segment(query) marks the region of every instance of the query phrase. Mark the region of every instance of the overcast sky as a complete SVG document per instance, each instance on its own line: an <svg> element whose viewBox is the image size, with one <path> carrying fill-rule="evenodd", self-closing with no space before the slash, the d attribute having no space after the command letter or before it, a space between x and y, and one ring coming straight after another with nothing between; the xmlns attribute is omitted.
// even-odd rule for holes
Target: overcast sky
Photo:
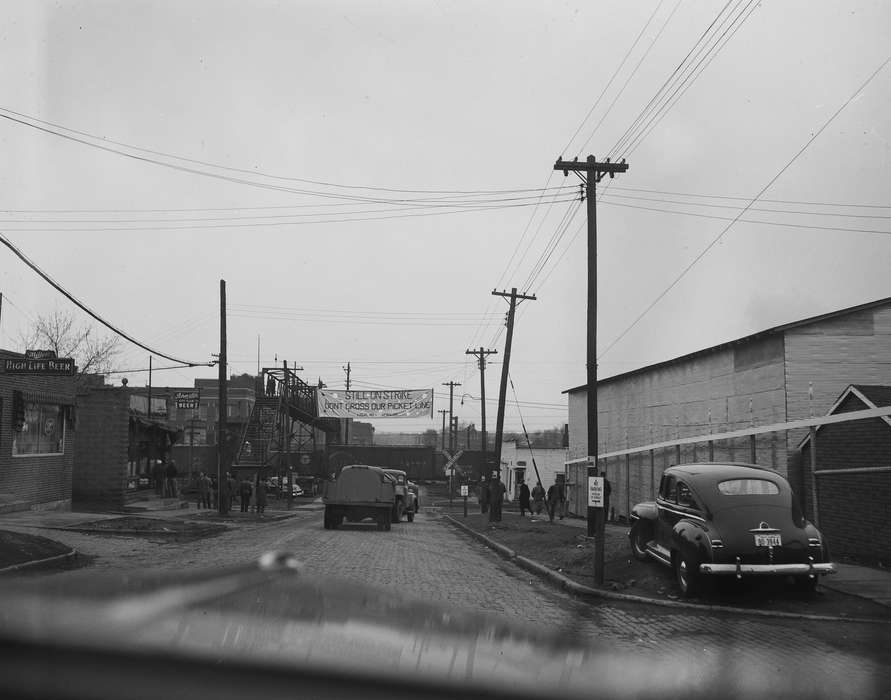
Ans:
<svg viewBox="0 0 891 700"><path fill-rule="evenodd" d="M219 280L227 281L230 371L256 372L259 340L260 365L297 364L305 380L343 387L347 361L355 389L434 387L437 409L448 407L447 381L459 381L454 408L461 422L480 422L480 374L467 348L498 350L487 368L488 428L494 430L507 303L490 292L513 287L538 297L519 306L510 371L528 429L560 426L567 420L564 390L585 383L586 238L584 205L575 200L579 179L552 171L557 156L626 157L629 171L598 186L599 373L604 378L788 322L891 296L891 66L888 61L891 6L888 2L736 1L412 2L169 2L0 2L0 234L93 310L138 340L178 359L205 363L219 350ZM3 246L0 250L0 347L11 348L36 317L62 308L89 320ZM152 385L190 386L195 377L216 377L215 368L155 372ZM134 371L148 366L149 353L126 342L119 364ZM440 427L440 415L430 421L377 421L378 431ZM511 390L505 428L521 428ZM130 372L131 386L147 384L146 372Z"/></svg>

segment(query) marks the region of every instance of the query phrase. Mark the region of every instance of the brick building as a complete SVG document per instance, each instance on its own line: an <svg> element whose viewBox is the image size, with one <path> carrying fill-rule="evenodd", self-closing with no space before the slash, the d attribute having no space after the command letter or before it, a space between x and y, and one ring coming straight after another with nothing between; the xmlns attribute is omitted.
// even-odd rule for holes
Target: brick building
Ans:
<svg viewBox="0 0 891 700"><path fill-rule="evenodd" d="M0 512L33 509L71 508L72 480L75 447L74 443L76 379L72 362L70 373L59 374L46 365L28 364L26 355L0 350Z"/></svg>
<svg viewBox="0 0 891 700"><path fill-rule="evenodd" d="M151 469L155 460L168 460L173 443L182 437L175 427L156 417L151 418L140 411L139 390L124 387L90 384L81 386L77 394L77 426L72 493L75 504L81 506L121 507L127 503L143 497L152 485L150 481Z"/></svg>
<svg viewBox="0 0 891 700"><path fill-rule="evenodd" d="M652 498L663 469L671 464L707 461L710 449L715 460L746 461L771 466L787 477L804 501L810 501L799 446L808 430L802 429L762 434L755 439L741 438L710 442L707 435L807 418L826 413L849 384L886 385L891 353L891 298L881 300L794 322L647 367L598 381L598 455L644 448L640 451L601 460L612 486L612 503L617 516L626 516L635 502ZM587 456L586 385L567 390L569 407L569 460ZM700 436L702 441L648 450L647 445ZM584 513L584 491L578 488L578 502L572 505L574 512ZM579 481L584 474L580 466L568 477L571 482Z"/></svg>
<svg viewBox="0 0 891 700"><path fill-rule="evenodd" d="M891 540L884 535L891 532L891 510L887 507L891 499L891 418L886 416L856 421L823 425L816 429L817 460L816 483L819 526L835 552L871 560L878 559L886 563L891 562ZM839 397L827 414L832 415L872 408L891 406L891 386L850 385ZM802 467L805 483L811 484L811 440L809 434L801 443Z"/></svg>

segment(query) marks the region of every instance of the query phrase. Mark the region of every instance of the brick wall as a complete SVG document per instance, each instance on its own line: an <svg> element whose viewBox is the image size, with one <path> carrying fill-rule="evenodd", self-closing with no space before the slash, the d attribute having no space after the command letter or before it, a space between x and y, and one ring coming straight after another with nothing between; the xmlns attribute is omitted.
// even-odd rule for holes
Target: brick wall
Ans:
<svg viewBox="0 0 891 700"><path fill-rule="evenodd" d="M122 506L126 500L127 489L129 430L129 396L131 390L118 387L104 387L86 391L78 395L78 427L74 465L73 496L75 503L86 504L100 503L109 506Z"/></svg>
<svg viewBox="0 0 891 700"><path fill-rule="evenodd" d="M12 391L32 392L59 397L62 402L74 406L75 377L6 374L0 373L0 480L0 508L13 510L22 509L40 509L50 507L66 508L71 506L73 462L75 447L75 427L70 420L65 419L64 454L47 456L12 456L12 445L14 434L12 423ZM0 361L4 357L19 357L6 353L0 353Z"/></svg>
<svg viewBox="0 0 891 700"><path fill-rule="evenodd" d="M891 498L891 471L844 473L818 476L820 529L829 544L832 557L844 555L863 558L871 561L880 560L886 564L891 561L891 540L886 536L891 530L891 510L887 506Z"/></svg>

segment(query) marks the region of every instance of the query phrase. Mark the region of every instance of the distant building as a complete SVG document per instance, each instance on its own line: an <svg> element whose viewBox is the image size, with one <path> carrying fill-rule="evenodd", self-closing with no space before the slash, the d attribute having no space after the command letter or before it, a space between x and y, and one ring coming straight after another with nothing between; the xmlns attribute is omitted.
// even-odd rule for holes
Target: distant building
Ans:
<svg viewBox="0 0 891 700"><path fill-rule="evenodd" d="M503 443L501 456L502 466L502 472L501 477L507 489L507 496L509 500L517 499L519 492L519 484L524 480L531 490L539 479L545 489L554 483L558 475L564 474L569 449L563 448L537 448L533 445L531 449L525 445L512 441Z"/></svg>

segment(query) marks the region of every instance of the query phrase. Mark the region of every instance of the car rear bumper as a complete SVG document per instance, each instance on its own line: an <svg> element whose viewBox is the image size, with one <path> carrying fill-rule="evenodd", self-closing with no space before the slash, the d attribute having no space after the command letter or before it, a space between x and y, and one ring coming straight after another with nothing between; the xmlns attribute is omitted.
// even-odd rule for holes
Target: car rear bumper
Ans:
<svg viewBox="0 0 891 700"><path fill-rule="evenodd" d="M836 573L836 566L831 563L766 564L745 564L739 562L731 564L701 563L698 571L703 574L726 575L824 575Z"/></svg>

